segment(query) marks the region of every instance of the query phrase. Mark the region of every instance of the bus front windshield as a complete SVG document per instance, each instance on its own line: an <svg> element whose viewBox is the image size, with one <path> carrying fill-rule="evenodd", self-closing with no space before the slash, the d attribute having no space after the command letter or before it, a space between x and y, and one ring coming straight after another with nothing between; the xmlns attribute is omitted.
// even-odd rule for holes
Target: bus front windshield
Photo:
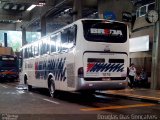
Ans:
<svg viewBox="0 0 160 120"><path fill-rule="evenodd" d="M84 33L84 38L89 41L98 42L117 43L123 43L127 41L127 25L123 24L125 23L114 22L110 22L103 20L84 20L83 22L82 20Z"/></svg>
<svg viewBox="0 0 160 120"><path fill-rule="evenodd" d="M1 70L3 68L13 68L17 67L17 63L15 58L11 57L13 58L5 58L1 57L0 60L0 66Z"/></svg>

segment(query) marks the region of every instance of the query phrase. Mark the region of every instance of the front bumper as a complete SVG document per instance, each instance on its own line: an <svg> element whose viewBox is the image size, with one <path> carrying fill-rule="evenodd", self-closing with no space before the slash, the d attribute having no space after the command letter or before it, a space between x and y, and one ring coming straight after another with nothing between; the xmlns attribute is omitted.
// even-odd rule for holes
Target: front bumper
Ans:
<svg viewBox="0 0 160 120"><path fill-rule="evenodd" d="M19 75L15 74L17 75L13 74L0 74L0 78L3 79L15 79L19 78Z"/></svg>

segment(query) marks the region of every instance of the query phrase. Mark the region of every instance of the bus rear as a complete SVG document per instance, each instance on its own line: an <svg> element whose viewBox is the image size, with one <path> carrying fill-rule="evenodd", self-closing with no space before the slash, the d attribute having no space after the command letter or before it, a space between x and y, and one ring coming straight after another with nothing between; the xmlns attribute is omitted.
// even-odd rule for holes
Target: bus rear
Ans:
<svg viewBox="0 0 160 120"><path fill-rule="evenodd" d="M1 79L6 80L11 79L12 80L17 79L19 75L18 74L18 62L17 57L10 55L1 55L0 58L0 80L3 80Z"/></svg>
<svg viewBox="0 0 160 120"><path fill-rule="evenodd" d="M81 41L77 44L82 44L79 46L84 46L78 48L81 49L81 55L83 56L83 60L82 61L81 66L78 66L78 89L81 90L96 90L117 89L124 89L127 85L127 78L128 56L128 29L126 24L118 22L115 22L103 20L84 20L82 21L83 31L83 38L81 38Z"/></svg>

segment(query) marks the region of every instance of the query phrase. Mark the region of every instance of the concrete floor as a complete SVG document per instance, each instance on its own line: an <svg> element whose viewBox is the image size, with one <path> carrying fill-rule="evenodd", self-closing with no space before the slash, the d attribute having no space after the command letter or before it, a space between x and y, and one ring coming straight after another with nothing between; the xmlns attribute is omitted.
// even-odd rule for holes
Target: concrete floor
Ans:
<svg viewBox="0 0 160 120"><path fill-rule="evenodd" d="M16 120L76 120L93 120L108 119L115 120L113 119L129 120L133 120L131 119L137 120L141 120L142 118L147 120L152 118L152 120L156 120L160 119L160 115L159 113L160 109L160 105L151 103L137 101L118 98L114 97L110 97L105 95L101 96L102 95L97 95L90 97L88 97L84 95L73 93L60 93L58 97L56 98L51 98L47 96L47 90L41 89L34 89L30 92L27 91L23 85L19 85L19 83L17 82L12 82L8 83L0 83L0 115L1 113L0 119L13 118Z"/></svg>

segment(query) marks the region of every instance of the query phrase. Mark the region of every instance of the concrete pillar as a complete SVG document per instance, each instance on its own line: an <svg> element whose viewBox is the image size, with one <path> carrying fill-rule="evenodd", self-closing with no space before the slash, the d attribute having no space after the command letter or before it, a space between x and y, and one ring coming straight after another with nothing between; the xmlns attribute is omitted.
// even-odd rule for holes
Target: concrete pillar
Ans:
<svg viewBox="0 0 160 120"><path fill-rule="evenodd" d="M47 17L43 16L41 18L41 37L45 36L46 34L46 18Z"/></svg>
<svg viewBox="0 0 160 120"><path fill-rule="evenodd" d="M7 33L4 33L4 47L8 47L8 44Z"/></svg>
<svg viewBox="0 0 160 120"><path fill-rule="evenodd" d="M73 21L75 21L82 18L82 0L74 0L73 7L73 13L74 11L73 16Z"/></svg>
<svg viewBox="0 0 160 120"><path fill-rule="evenodd" d="M151 72L152 70L151 77L151 89L160 89L160 50L159 52L160 48L160 33L159 35L160 29L160 19L159 21L155 23L154 33L154 37L152 51L152 68ZM156 0L156 10L158 11L159 17L160 15L160 0Z"/></svg>
<svg viewBox="0 0 160 120"><path fill-rule="evenodd" d="M26 36L26 29L24 28L22 28L22 45L23 47L26 43L27 45Z"/></svg>

